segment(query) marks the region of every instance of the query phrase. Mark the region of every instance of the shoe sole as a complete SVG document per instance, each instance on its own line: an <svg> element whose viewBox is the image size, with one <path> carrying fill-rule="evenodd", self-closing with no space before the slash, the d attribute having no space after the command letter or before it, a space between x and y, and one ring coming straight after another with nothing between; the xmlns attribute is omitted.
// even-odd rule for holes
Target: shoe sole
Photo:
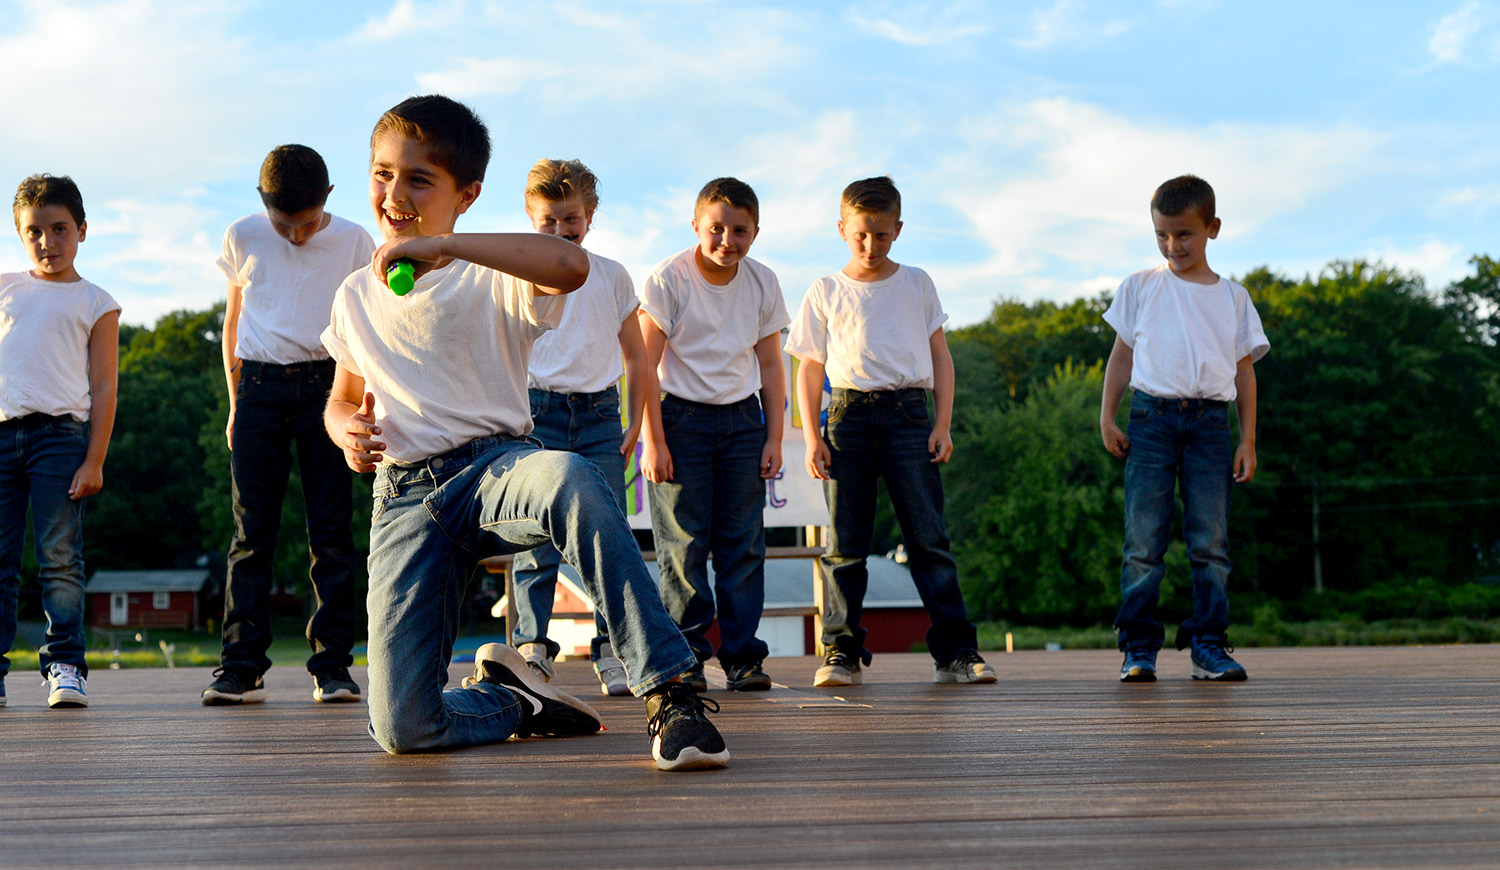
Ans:
<svg viewBox="0 0 1500 870"><path fill-rule="evenodd" d="M772 683L769 677L759 678L752 677L737 681L727 682L725 687L732 691L748 692L751 691L769 691L772 687Z"/></svg>
<svg viewBox="0 0 1500 870"><path fill-rule="evenodd" d="M998 681L998 675L981 675L977 676L961 675L945 672L936 672L934 682L941 684L953 684L957 683L972 684L992 684Z"/></svg>
<svg viewBox="0 0 1500 870"><path fill-rule="evenodd" d="M815 674L813 687L844 687L862 685L862 674L856 671L852 672L843 670L825 673L824 669L819 669Z"/></svg>
<svg viewBox="0 0 1500 870"><path fill-rule="evenodd" d="M1231 670L1216 673L1195 665L1192 669L1192 678L1196 680L1223 682L1239 682L1248 680L1247 672L1243 670Z"/></svg>
<svg viewBox="0 0 1500 870"><path fill-rule="evenodd" d="M680 771L717 768L726 767L731 757L727 748L717 753L708 753L691 746L683 748L676 759L669 760L660 756L660 736L653 740L652 752L658 769L664 771Z"/></svg>
<svg viewBox="0 0 1500 870"><path fill-rule="evenodd" d="M489 663L508 672L531 693L562 705L591 719L594 726L592 731L579 731L579 735L599 732L603 727L602 720L596 711L580 699L552 687L535 675L526 659L507 644L490 643L480 647L475 654L476 666ZM526 699L519 699L526 704Z"/></svg>
<svg viewBox="0 0 1500 870"><path fill-rule="evenodd" d="M1157 681L1157 676L1154 670L1146 669L1137 667L1122 672L1120 676L1120 682L1141 683L1153 683Z"/></svg>
<svg viewBox="0 0 1500 870"><path fill-rule="evenodd" d="M86 696L74 690L59 690L49 694L48 703L49 708L86 708L89 703Z"/></svg>
<svg viewBox="0 0 1500 870"><path fill-rule="evenodd" d="M262 703L266 700L266 691L262 688L240 694L222 693L210 689L203 692L202 697L202 705L207 706L225 706Z"/></svg>
<svg viewBox="0 0 1500 870"><path fill-rule="evenodd" d="M314 696L314 701L322 703L346 703L357 702L361 700L360 695L347 689L339 689L327 694L320 689L315 689Z"/></svg>

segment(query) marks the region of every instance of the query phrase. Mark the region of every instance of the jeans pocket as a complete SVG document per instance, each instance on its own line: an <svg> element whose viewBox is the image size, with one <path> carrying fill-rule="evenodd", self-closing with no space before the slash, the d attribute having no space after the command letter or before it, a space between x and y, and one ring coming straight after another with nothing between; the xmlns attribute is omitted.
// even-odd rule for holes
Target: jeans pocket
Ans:
<svg viewBox="0 0 1500 870"><path fill-rule="evenodd" d="M598 419L605 421L619 422L621 418L620 411L620 407L618 399L604 399L593 404L593 410Z"/></svg>
<svg viewBox="0 0 1500 870"><path fill-rule="evenodd" d="M1134 423L1142 423L1148 421L1152 417L1155 412L1152 408L1140 407L1131 407L1129 414L1129 422Z"/></svg>
<svg viewBox="0 0 1500 870"><path fill-rule="evenodd" d="M919 398L915 397L902 400L897 404L901 414L907 421L915 423L927 423L929 419L927 403L925 397Z"/></svg>
<svg viewBox="0 0 1500 870"><path fill-rule="evenodd" d="M685 406L675 402L670 404L664 402L661 409L663 429L669 431L676 429L685 421L689 413Z"/></svg>
<svg viewBox="0 0 1500 870"><path fill-rule="evenodd" d="M86 441L88 436L88 423L69 419L51 422L45 427L50 431L74 440Z"/></svg>
<svg viewBox="0 0 1500 870"><path fill-rule="evenodd" d="M845 400L835 400L829 404L827 410L826 425L831 427L842 419L848 411L849 403Z"/></svg>

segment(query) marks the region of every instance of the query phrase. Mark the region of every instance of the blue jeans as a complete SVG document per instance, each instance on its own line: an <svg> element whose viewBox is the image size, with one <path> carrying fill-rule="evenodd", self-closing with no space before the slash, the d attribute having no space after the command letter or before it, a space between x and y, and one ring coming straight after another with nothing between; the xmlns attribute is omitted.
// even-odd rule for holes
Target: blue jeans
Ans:
<svg viewBox="0 0 1500 870"><path fill-rule="evenodd" d="M1194 616L1180 625L1175 642L1179 650L1189 645L1194 635L1224 636L1228 626L1227 583L1230 571L1228 519L1233 472L1233 457L1226 403L1206 400L1163 399L1136 391L1131 402L1124 492L1125 532L1121 580L1123 602L1114 622L1121 650L1134 645L1160 649L1166 633L1155 615L1174 510L1174 492L1179 486L1184 509L1183 526L1191 568Z"/></svg>
<svg viewBox="0 0 1500 870"><path fill-rule="evenodd" d="M351 473L323 426L323 409L333 380L334 363L327 361L284 366L244 360L237 392L231 463L235 535L228 554L221 666L263 674L272 664L267 654L272 639L270 599L276 546L295 445L304 498L311 561L310 575L316 606L305 632L312 652L307 664L310 673L349 666L360 620L358 595L352 572L355 556L351 525L352 514Z"/></svg>
<svg viewBox="0 0 1500 870"><path fill-rule="evenodd" d="M619 451L622 433L618 390L612 386L605 390L589 394L563 394L534 389L529 392L534 429L531 435L548 449L569 451L584 457L596 465L614 492L616 502L623 514L625 506L624 457ZM548 543L531 550L517 553L514 560L514 590L517 621L511 640L516 645L533 642L544 643L552 657L558 654L560 646L546 635L550 622L561 555L552 544ZM596 636L591 645L591 657L597 660L600 647L608 638L602 611L595 610Z"/></svg>
<svg viewBox="0 0 1500 870"><path fill-rule="evenodd" d="M701 663L714 655L706 634L717 616L721 642L717 657L724 666L760 663L770 650L756 635L763 608L765 544L763 518L767 486L758 469L767 434L758 396L727 405L702 404L667 395L662 400L663 428L673 465L673 480L649 485L651 516L664 603ZM713 555L714 583L708 581L707 570L709 555Z"/></svg>
<svg viewBox="0 0 1500 870"><path fill-rule="evenodd" d="M616 653L623 661L632 692L639 696L677 676L694 662L693 654L667 615L626 520L597 467L573 453L544 450L529 441L496 436L482 438L416 465L381 465L375 483L369 566L369 703L371 735L390 753L417 752L500 742L513 734L520 715L517 698L502 687L486 684L444 690L465 589L480 559L530 549L550 540L580 572L586 592L603 612Z"/></svg>
<svg viewBox="0 0 1500 870"><path fill-rule="evenodd" d="M45 676L52 663L72 664L86 675L84 622L84 566L82 555L83 500L72 501L67 494L73 478L86 456L89 425L64 417L35 414L0 422L0 680L9 672L10 662L7 656L16 638L18 593L28 500L32 508L43 608L47 622L45 642L39 649L40 669Z"/></svg>
<svg viewBox="0 0 1500 870"><path fill-rule="evenodd" d="M828 577L821 643L869 663L871 656L864 646L866 631L860 624L868 580L866 561L872 546L878 478L883 476L901 530L912 578L932 622L925 639L935 661L946 662L977 647L977 632L967 615L943 515L944 495L939 471L927 448L932 428L924 389L866 392L836 387L828 410L825 436L830 449L829 480L823 485L830 512L829 543L822 561Z"/></svg>

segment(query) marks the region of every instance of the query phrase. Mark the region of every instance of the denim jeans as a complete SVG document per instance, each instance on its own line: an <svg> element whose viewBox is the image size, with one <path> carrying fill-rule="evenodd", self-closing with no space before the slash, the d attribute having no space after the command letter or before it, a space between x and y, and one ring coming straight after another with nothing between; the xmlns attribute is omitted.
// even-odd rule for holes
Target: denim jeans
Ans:
<svg viewBox="0 0 1500 870"><path fill-rule="evenodd" d="M73 478L87 453L88 424L63 417L35 414L0 422L0 680L9 672L10 662L6 656L16 639L18 595L28 500L32 508L43 608L47 623L45 641L39 650L40 670L44 676L52 663L72 664L86 675L84 624L84 565L82 557L83 500L72 501L67 494Z"/></svg>
<svg viewBox="0 0 1500 870"><path fill-rule="evenodd" d="M584 457L596 465L614 492L616 502L623 513L625 507L624 458L619 451L622 433L618 390L613 386L596 393L563 394L534 389L529 392L534 429L531 435L548 449L569 451ZM552 544L548 543L531 550L517 553L513 564L515 604L517 621L511 640L516 645L533 642L544 643L552 657L558 654L561 646L547 637L561 555ZM597 660L600 647L608 638L602 612L595 609L596 636L591 645L591 657Z"/></svg>
<svg viewBox="0 0 1500 870"><path fill-rule="evenodd" d="M767 485L758 470L767 434L758 396L727 405L702 404L667 395L662 400L663 427L673 466L673 480L649 485L651 516L664 603L701 662L714 655L706 634L717 616L721 641L717 658L726 666L761 662L770 650L756 635L763 608L765 544L763 517ZM714 583L709 583L707 570L709 555L713 555Z"/></svg>
<svg viewBox="0 0 1500 870"><path fill-rule="evenodd" d="M530 549L550 540L580 573L587 594L603 612L616 654L623 660L631 690L639 696L677 676L694 662L693 654L668 617L627 522L600 471L589 461L568 452L543 450L532 442L495 436L482 438L416 465L382 465L376 475L369 564L369 706L371 735L390 753L416 752L500 742L511 736L519 720L519 702L507 689L485 683L445 690L464 591L480 559Z"/></svg>
<svg viewBox="0 0 1500 870"><path fill-rule="evenodd" d="M948 662L964 651L977 649L977 632L967 615L943 515L944 495L939 471L927 448L932 428L924 389L867 392L836 387L828 410L825 434L830 450L829 480L823 485L830 512L829 543L822 560L828 579L821 643L870 662L870 654L864 647L866 631L860 624L868 580L866 561L872 546L878 478L883 476L900 527L913 581L932 622L925 639L935 661Z"/></svg>
<svg viewBox="0 0 1500 870"><path fill-rule="evenodd" d="M315 609L305 631L312 653L306 665L311 674L350 665L361 614L352 570L355 554L351 525L352 513L351 474L339 449L330 440L323 426L323 409L332 384L334 365L331 361L282 366L244 360L237 393L231 457L233 507L236 530L228 555L221 666L263 674L272 664L266 653L272 640L270 599L276 546L295 445L304 498Z"/></svg>
<svg viewBox="0 0 1500 870"><path fill-rule="evenodd" d="M1174 510L1174 492L1179 486L1184 509L1183 526L1192 577L1194 616L1180 625L1176 640L1178 650L1188 646L1193 635L1224 635L1228 625L1227 583L1230 571L1228 518L1234 459L1226 403L1203 400L1163 399L1136 391L1131 402L1124 492L1125 532L1121 578L1122 604L1115 621L1119 646L1123 650L1133 645L1160 648L1166 633L1155 615Z"/></svg>

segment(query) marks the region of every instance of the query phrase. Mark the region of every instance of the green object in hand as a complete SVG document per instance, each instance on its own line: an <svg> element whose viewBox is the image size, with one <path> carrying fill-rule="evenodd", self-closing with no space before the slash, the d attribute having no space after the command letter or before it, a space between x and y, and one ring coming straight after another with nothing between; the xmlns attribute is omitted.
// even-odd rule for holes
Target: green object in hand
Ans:
<svg viewBox="0 0 1500 870"><path fill-rule="evenodd" d="M387 276L388 287L398 296L405 296L414 288L415 278L415 269L413 261L405 258L400 258L391 263L388 269Z"/></svg>

